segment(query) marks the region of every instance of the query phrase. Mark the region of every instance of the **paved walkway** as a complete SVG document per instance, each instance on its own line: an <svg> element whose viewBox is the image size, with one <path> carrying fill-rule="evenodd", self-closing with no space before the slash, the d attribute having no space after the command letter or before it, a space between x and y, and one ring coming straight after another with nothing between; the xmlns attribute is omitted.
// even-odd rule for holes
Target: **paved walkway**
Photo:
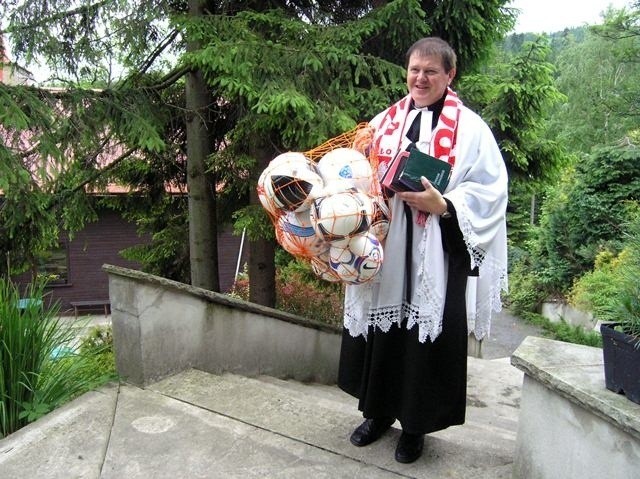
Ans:
<svg viewBox="0 0 640 479"><path fill-rule="evenodd" d="M496 315L492 322L490 337L484 339L482 346L482 357L485 359L494 359L498 358L509 357L527 336L534 336L543 337L543 332L542 328L531 324L511 314L509 311L503 310L500 314Z"/></svg>
<svg viewBox="0 0 640 479"><path fill-rule="evenodd" d="M348 442L349 434L361 420L355 400L333 386L306 384L267 377L251 378L227 374L218 376L195 370L188 370L144 389L125 384L111 384L87 394L0 441L0 475L3 479L42 478L134 479L179 478L385 478L390 477L504 479L511 477L518 418L522 373L510 365L508 357L531 328L503 313L495 322L492 341L483 346L484 354L498 359L469 359L467 423L427 436L425 455L414 464L405 465L394 462L393 453L400 431L397 425L376 444L359 449Z"/></svg>

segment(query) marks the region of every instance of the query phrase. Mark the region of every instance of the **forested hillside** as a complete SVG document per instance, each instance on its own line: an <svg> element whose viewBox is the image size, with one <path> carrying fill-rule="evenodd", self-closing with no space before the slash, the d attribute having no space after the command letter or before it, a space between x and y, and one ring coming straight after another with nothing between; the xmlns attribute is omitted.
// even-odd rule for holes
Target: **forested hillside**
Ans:
<svg viewBox="0 0 640 479"><path fill-rule="evenodd" d="M544 137L563 148L561 166L554 178L546 179L532 191L524 188L512 189L512 207L529 208L530 222L525 235L512 238L511 307L517 310L532 311L547 297L568 298L581 308L592 311L603 318L617 299L615 286L625 268L632 267L627 250L637 234L637 203L640 196L640 92L640 4L629 11L609 11L600 26L569 29L542 37L531 34L509 35L497 47L507 57L517 54L527 42L542 42L550 48L549 61L553 66L554 84L564 98L550 109L545 120ZM602 284L612 285L603 290Z"/></svg>

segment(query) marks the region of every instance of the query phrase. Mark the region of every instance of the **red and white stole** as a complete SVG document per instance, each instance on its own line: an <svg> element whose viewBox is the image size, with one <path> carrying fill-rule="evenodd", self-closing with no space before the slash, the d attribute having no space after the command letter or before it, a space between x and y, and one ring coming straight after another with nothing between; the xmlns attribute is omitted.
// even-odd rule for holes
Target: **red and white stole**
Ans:
<svg viewBox="0 0 640 479"><path fill-rule="evenodd" d="M385 172L391 161L399 151L403 140L402 133L405 129L407 118L411 104L411 96L407 95L389 108L383 113L379 124L373 125L377 128L372 149L376 153L379 177ZM462 103L454 91L448 88L442 111L432 135L429 154L454 166L456 150L457 129Z"/></svg>
<svg viewBox="0 0 640 479"><path fill-rule="evenodd" d="M403 144L403 133L406 128L407 119L411 110L411 96L407 95L387 109L383 114L378 125L374 125L377 129L373 144L373 150L377 158L378 177L381 178L393 159L402 148ZM448 87L443 107L435 128L432 133L428 154L448 163L454 168L455 163L457 132L462 102L454 91ZM420 212L417 219L418 224L424 225L427 219L426 214Z"/></svg>

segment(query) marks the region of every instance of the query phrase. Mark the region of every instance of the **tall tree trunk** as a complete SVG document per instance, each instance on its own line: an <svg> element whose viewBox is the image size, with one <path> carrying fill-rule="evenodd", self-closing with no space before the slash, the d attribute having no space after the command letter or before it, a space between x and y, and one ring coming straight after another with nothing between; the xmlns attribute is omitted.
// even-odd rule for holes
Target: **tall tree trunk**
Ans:
<svg viewBox="0 0 640 479"><path fill-rule="evenodd" d="M214 291L220 291L218 271L215 182L211 175L206 172L206 160L213 150L209 135L211 125L209 118L212 99L209 89L200 71L194 71L187 74L185 95L188 115L186 124L187 142L187 181L189 192L189 240L191 285ZM193 17L203 16L207 0L189 0L189 14ZM189 41L187 45L187 51L193 51L199 48L198 42Z"/></svg>
<svg viewBox="0 0 640 479"><path fill-rule="evenodd" d="M250 301L264 306L275 307L276 301L275 264L275 239L260 239L249 242L249 263ZM269 148L264 148L254 152L254 156L258 161L257 170L259 175L262 172L274 155L273 149ZM260 204L258 199L257 192L253 188L250 199L252 204Z"/></svg>

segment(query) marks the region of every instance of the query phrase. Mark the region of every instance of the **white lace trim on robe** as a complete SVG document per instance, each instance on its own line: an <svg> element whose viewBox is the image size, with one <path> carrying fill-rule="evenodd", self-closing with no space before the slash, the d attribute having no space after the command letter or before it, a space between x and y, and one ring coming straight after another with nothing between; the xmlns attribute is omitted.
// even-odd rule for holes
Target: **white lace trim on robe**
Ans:
<svg viewBox="0 0 640 479"><path fill-rule="evenodd" d="M507 197L507 180L506 169L496 142L487 125L472 111L463 106L456 148L456 163L445 195L455 207L460 228L471 259L471 268L478 267L479 277L469 277L466 297L468 330L480 339L489 334L492 314L501 310L501 291L507 290L507 261L505 216ZM368 328L372 326L386 332L394 323L401 324L405 317L407 329L418 325L420 342L433 341L441 333L446 287L446 260L441 243L439 216L430 216L424 228L414 222L414 264L418 262L417 268L412 268L412 297L409 303L405 300L404 291L405 274L404 259L406 228L402 203L394 197L391 202L392 220L388 238L384 246L385 260L382 270L374 282L361 285L347 285L345 296L344 325L352 336L366 336ZM384 114L380 114L371 123L381 131L385 130ZM396 113L395 122L402 121Z"/></svg>

